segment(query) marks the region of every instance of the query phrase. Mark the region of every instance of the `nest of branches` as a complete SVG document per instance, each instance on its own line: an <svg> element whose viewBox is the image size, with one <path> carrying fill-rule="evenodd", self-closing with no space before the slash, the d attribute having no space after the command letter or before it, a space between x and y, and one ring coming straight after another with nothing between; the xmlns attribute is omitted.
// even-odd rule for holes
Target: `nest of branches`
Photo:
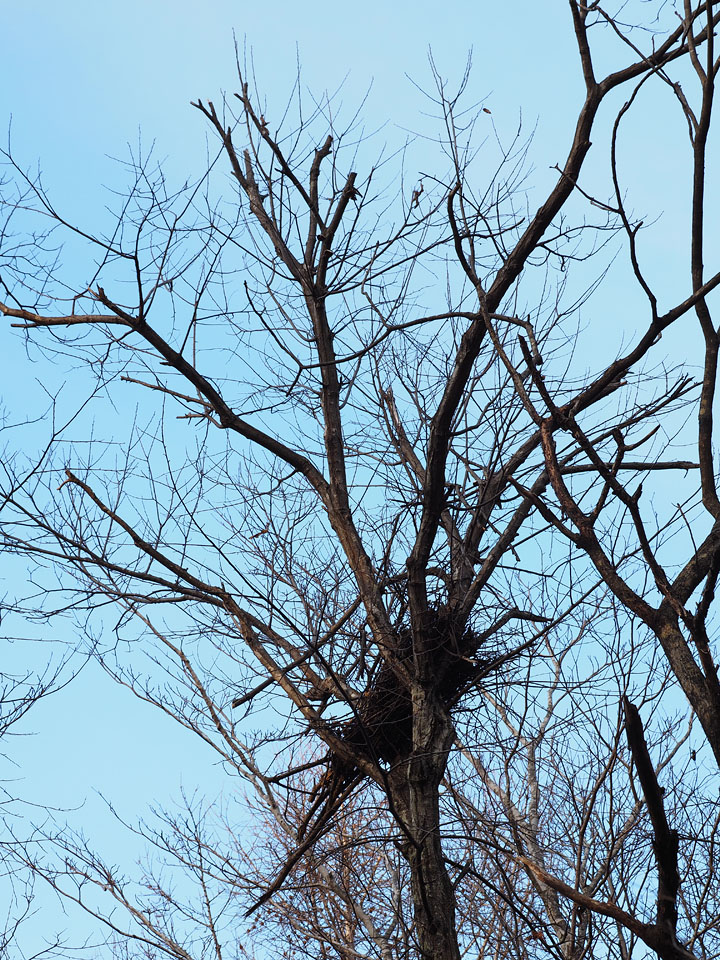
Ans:
<svg viewBox="0 0 720 960"><path fill-rule="evenodd" d="M411 694L390 662L383 660L363 695L355 705L354 717L336 724L335 732L342 740L368 759L392 764L409 755L412 748L412 711ZM477 654L484 638L468 627L459 634L448 617L436 612L430 631L430 640L435 653L433 672L436 684L435 693L448 708L452 707L472 681L485 673L498 659L497 654L478 658ZM399 631L394 655L398 663L412 671L413 646L411 629L405 628ZM332 767L348 767L334 755L330 758Z"/></svg>
<svg viewBox="0 0 720 960"><path fill-rule="evenodd" d="M401 678L402 670L393 669L398 665L412 676L414 671L412 630L408 627L398 629L392 660L384 658L380 660L362 697L355 703L353 717L334 723L334 733L357 757L392 766L410 756L413 744L413 717L411 692ZM513 653L487 649L487 641L492 631L482 634L464 625L460 629L444 611L434 611L430 632L431 647L434 651L433 669L434 693L449 711L459 703L464 693L507 660ZM332 750L326 757L326 770L311 793L312 801L306 820L298 834L302 850L319 834L347 796L364 777L357 766Z"/></svg>

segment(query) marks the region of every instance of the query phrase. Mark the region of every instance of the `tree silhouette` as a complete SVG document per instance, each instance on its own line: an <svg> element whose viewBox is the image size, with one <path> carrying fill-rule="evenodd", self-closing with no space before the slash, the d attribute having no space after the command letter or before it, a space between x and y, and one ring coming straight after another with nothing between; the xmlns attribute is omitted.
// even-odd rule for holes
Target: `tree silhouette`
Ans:
<svg viewBox="0 0 720 960"><path fill-rule="evenodd" d="M207 841L192 807L152 841L200 886L194 907L156 880L140 904L81 838L49 836L64 852L55 867L27 844L17 854L64 895L102 915L85 891L100 888L126 909L134 928L111 928L151 956L223 956L242 926L236 901L300 934L296 947L317 956L412 956L456 960L471 947L482 956L630 957L637 941L671 960L717 953L716 892L699 880L712 861L717 824L698 813L709 796L678 759L690 729L667 722L674 684L680 687L715 759L720 764L720 693L711 637L714 591L720 565L720 516L711 439L718 342L710 305L720 272L705 273L705 169L717 61L713 36L720 14L713 2L662 10L650 26L570 0L584 93L571 144L542 203L527 208L522 195L526 148L498 137L495 176L479 175L475 144L488 109L465 110L460 92L451 94L437 71L433 99L442 121L445 166L406 181L389 160L371 164L355 117L343 128L326 102L274 111L240 75L239 92L222 104L196 102L219 147L200 180L173 193L159 170L138 161L112 231L93 235L67 224L41 188L15 165L19 194L8 202L19 222L37 212L86 242L96 258L74 282L61 275L40 239L5 258L3 314L42 349L76 356L122 412L132 396L142 398L122 456L101 438L81 446L60 434L36 470L8 479L4 547L58 577L64 606L84 623L105 669L195 732L256 789L265 819L283 838L280 857L236 858L226 844ZM688 123L692 158L688 284L662 309L642 263L640 223L630 210L617 161L618 139L647 84L667 85ZM577 325L619 249L643 296L614 336L603 309L591 320L596 356L585 353ZM583 178L593 139L610 141L609 193L591 194ZM705 353L700 381L664 347L678 324ZM597 35L619 63L599 80L591 40ZM661 471L681 477L683 504L662 501ZM695 74L698 103L673 77L687 63ZM686 859L682 886L668 836ZM642 727L652 720L654 765ZM307 923L330 916L325 933ZM617 90L626 102L610 116Z"/></svg>

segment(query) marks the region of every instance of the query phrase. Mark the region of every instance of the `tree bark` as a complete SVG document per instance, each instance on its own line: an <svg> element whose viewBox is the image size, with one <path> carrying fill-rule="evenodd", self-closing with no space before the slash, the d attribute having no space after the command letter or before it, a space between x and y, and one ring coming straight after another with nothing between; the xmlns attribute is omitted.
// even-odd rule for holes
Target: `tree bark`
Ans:
<svg viewBox="0 0 720 960"><path fill-rule="evenodd" d="M434 695L417 685L413 692L413 748L410 757L396 764L389 776L390 794L395 813L406 836L402 851L411 869L411 887L419 955L424 960L460 960L455 914L455 892L447 870L441 843L439 793L439 786L445 770L454 729L446 709Z"/></svg>

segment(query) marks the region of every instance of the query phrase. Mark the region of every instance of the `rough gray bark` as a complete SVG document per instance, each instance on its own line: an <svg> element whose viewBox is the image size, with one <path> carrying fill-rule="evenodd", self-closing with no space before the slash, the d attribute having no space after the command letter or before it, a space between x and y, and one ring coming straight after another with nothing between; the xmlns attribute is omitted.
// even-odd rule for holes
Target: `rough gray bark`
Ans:
<svg viewBox="0 0 720 960"><path fill-rule="evenodd" d="M413 739L412 752L408 758L397 763L388 776L389 796L404 836L403 853L410 867L412 882L412 896L419 954L425 960L459 960L460 956L455 918L455 892L444 860L438 790L446 768L448 753L453 740L454 730L448 713L433 691L426 692L416 684L413 690Z"/></svg>

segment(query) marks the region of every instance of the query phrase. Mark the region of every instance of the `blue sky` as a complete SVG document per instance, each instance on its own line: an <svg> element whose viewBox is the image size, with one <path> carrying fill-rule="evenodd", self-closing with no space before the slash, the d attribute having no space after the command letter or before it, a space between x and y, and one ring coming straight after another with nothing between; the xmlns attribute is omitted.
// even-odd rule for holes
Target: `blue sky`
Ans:
<svg viewBox="0 0 720 960"><path fill-rule="evenodd" d="M194 4L132 1L121 4L28 2L5 14L4 93L3 113L13 112L14 141L29 161L39 154L48 177L63 190L78 184L84 194L101 181L106 154L121 154L126 142L135 143L139 127L146 141L157 139L160 154L188 162L202 150L204 127L201 117L188 108L190 100L215 98L236 84L232 33L253 51L259 82L271 98L282 99L294 80L298 55L306 84L313 90L334 89L346 78L345 101L356 104L372 82L373 88L366 113L372 125L384 123L415 129L423 123L418 114L428 106L405 77L407 73L420 84L428 83L427 54L430 46L441 70L452 77L462 72L470 46L474 48L476 85L480 98L491 94L499 114L515 124L521 107L530 128L541 114L545 137L565 128L561 108L570 85L562 71L575 72L576 64L548 57L548 42L554 47L569 40L569 21L563 4L556 4L561 16L548 17L547 6L524 2L513 8L522 12L523 26L509 39L505 19L493 12L496 4L480 3L365 3L361 7L325 2L306 7L281 1L268 9L260 4L215 2L201 14ZM541 74L544 82L527 84L528 77Z"/></svg>
<svg viewBox="0 0 720 960"><path fill-rule="evenodd" d="M0 61L0 126L7 130L12 115L12 146L18 161L29 169L40 162L46 188L67 218L92 225L108 198L103 185L114 182L117 168L109 158L126 156L127 144L156 142L156 154L179 179L199 173L205 152L207 130L202 117L188 105L197 98L221 100L221 93L236 88L233 37L253 55L258 83L272 103L283 104L301 62L303 83L317 93L343 85L342 101L353 106L371 89L364 112L369 129L383 128L378 139L399 146L413 131L430 132L429 103L407 77L430 88L429 48L440 72L454 79L461 75L472 47L474 99L485 101L501 136L511 136L521 117L527 134L537 128L532 153L539 183L564 159L581 88L566 2L524 0L507 6L491 2L385 2L297 4L279 0L271 4L211 2L202 9L198 3L128 0L122 3L28 1L3 11L3 48ZM129 819L201 782L219 790L223 779L213 773L214 758L150 708L140 704L90 664L72 686L36 709L6 749L25 779L20 791L32 799L70 808L86 803L81 816L89 834L102 828L107 846L117 842L94 791L108 795ZM685 268L679 209L684 197L676 194L673 186L686 166L683 125L677 112L667 131L667 147L640 162L641 173L632 183L639 207L654 216L663 211L675 228L656 232L646 248L659 277ZM28 366L21 343L3 332L3 352L9 363L2 397L9 410L42 407L37 391L27 398ZM661 103L653 100L635 122L627 144L628 160L636 161ZM420 141L412 154L421 173L425 154Z"/></svg>

